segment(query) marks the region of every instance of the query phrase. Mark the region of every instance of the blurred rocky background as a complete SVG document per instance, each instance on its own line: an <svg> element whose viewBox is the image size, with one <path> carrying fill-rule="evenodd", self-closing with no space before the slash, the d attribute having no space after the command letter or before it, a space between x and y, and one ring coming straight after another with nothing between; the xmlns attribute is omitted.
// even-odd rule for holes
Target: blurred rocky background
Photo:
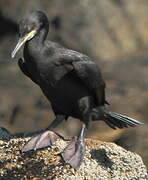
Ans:
<svg viewBox="0 0 148 180"><path fill-rule="evenodd" d="M10 54L17 42L17 34L18 30L17 25L24 15L30 11L36 9L43 10L49 18L50 22L49 39L59 42L67 47L84 53L92 57L100 66L104 78L106 82L106 96L109 103L111 104L109 108L116 112L128 115L144 123L143 127L131 128L124 130L113 130L109 128L103 122L97 122L93 123L86 136L105 141L113 141L127 149L140 154L143 158L146 165L148 165L148 101L148 11L148 0L104 0L46 0L42 1L38 0L31 0L27 1L21 0L1 0L0 3L0 126L4 127L12 133L29 132L46 127L54 117L50 104L43 95L39 88L21 73L17 65L17 61L11 60ZM66 136L74 136L79 129L79 120L74 120L70 119L67 124L64 123L56 130ZM17 56L20 57L22 52Z"/></svg>

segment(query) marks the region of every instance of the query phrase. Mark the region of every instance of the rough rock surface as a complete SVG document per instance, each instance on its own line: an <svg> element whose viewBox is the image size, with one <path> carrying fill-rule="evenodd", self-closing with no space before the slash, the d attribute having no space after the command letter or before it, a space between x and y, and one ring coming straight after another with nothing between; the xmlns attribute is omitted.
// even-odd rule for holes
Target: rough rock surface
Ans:
<svg viewBox="0 0 148 180"><path fill-rule="evenodd" d="M33 151L26 153L21 153L20 150L25 143L29 138L12 138L9 140L0 140L0 179L35 179L33 180L42 179L51 179L64 180L62 179L71 180L84 180L121 180L147 180L147 174L145 165L144 165L140 156L132 152L128 151L113 143L108 143L90 139L85 139L86 145L86 151L85 155L84 160L79 170L75 170L68 165L63 163L61 158L59 154L66 146L67 142L60 140L56 141L54 145L50 149L50 147L34 152Z"/></svg>

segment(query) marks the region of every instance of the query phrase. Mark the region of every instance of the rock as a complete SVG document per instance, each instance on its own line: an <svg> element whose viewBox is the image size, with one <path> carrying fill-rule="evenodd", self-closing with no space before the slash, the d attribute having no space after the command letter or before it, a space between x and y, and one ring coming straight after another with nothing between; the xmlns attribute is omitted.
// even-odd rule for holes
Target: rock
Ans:
<svg viewBox="0 0 148 180"><path fill-rule="evenodd" d="M83 163L77 171L72 168L67 164L63 163L59 154L63 150L67 144L67 142L60 140L56 141L54 145L50 149L50 147L40 150L33 152L33 151L26 153L21 153L20 150L25 143L29 138L13 138L8 141L4 140L0 140L0 179L47 179L64 180L62 179L71 180L84 180L94 180L92 179L101 180L117 180L121 179L128 180L147 180L147 175L146 168L140 156L132 152L128 151L113 143L102 142L98 140L86 139L86 151Z"/></svg>

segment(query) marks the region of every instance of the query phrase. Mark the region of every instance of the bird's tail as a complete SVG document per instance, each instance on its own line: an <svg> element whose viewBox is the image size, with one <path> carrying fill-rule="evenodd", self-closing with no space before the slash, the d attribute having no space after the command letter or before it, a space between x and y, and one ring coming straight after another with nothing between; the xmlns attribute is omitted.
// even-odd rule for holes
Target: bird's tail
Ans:
<svg viewBox="0 0 148 180"><path fill-rule="evenodd" d="M107 111L107 110L103 108L101 108L95 109L97 108L93 109L93 116L92 120L96 121L97 120L101 120L105 121L107 125L114 129L119 128L125 128L129 126L133 127L144 124L134 119L127 116L123 115L113 112Z"/></svg>

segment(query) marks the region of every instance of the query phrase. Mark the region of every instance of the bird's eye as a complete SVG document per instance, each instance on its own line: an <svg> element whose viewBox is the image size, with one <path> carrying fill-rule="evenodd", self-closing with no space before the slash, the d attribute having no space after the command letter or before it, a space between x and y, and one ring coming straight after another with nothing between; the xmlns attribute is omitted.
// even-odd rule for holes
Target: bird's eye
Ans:
<svg viewBox="0 0 148 180"><path fill-rule="evenodd" d="M31 31L32 27L29 25L27 25L26 28L28 31Z"/></svg>
<svg viewBox="0 0 148 180"><path fill-rule="evenodd" d="M24 27L25 30L27 27L27 25L26 24L23 25Z"/></svg>

